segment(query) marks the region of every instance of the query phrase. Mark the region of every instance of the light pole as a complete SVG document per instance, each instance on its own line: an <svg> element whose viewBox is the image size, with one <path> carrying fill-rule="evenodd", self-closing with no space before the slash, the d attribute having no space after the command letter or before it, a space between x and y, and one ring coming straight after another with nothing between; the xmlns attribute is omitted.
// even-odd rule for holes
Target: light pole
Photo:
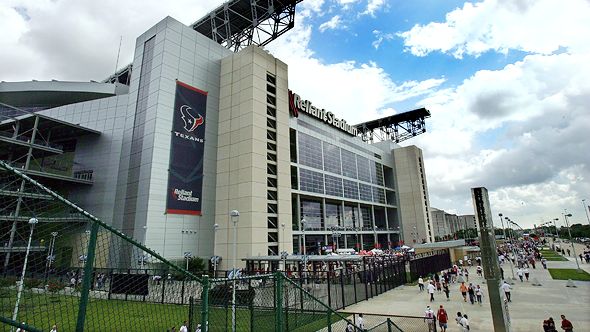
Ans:
<svg viewBox="0 0 590 332"><path fill-rule="evenodd" d="M332 231L333 247L335 253L337 253L339 247L338 244L341 233L340 234L339 229L337 226L333 226L335 227L332 227Z"/></svg>
<svg viewBox="0 0 590 332"><path fill-rule="evenodd" d="M303 238L303 274L305 282L307 289L307 265L306 246L306 242L305 233L306 225L307 221L303 218L301 221L301 226Z"/></svg>
<svg viewBox="0 0 590 332"><path fill-rule="evenodd" d="M219 261L219 257L215 255L211 258L211 260L213 264L214 271L213 278L216 278L216 273L217 265ZM216 238L216 234L219 228L219 224L214 224L214 245L215 247Z"/></svg>
<svg viewBox="0 0 590 332"><path fill-rule="evenodd" d="M554 218L553 221L556 231L556 240L559 240L559 234L558 229L556 223L559 219L558 218Z"/></svg>
<svg viewBox="0 0 590 332"><path fill-rule="evenodd" d="M583 199L582 198L582 203L586 217L587 220L590 225L590 217L588 213L588 209L590 208L585 202L587 200Z"/></svg>
<svg viewBox="0 0 590 332"><path fill-rule="evenodd" d="M499 215L501 222L503 233L502 232L503 236L503 240L506 241L506 235L504 226L503 217L502 219L503 215L502 213L499 213ZM495 233L494 235L494 240L495 238Z"/></svg>
<svg viewBox="0 0 590 332"><path fill-rule="evenodd" d="M188 272L189 266L189 261L192 256L192 253L188 251L186 252L184 252L184 256L186 263L186 269Z"/></svg>
<svg viewBox="0 0 590 332"><path fill-rule="evenodd" d="M413 241L415 245L417 242L417 227L415 226L413 226L413 233L412 231L413 237Z"/></svg>
<svg viewBox="0 0 590 332"><path fill-rule="evenodd" d="M286 263L286 259L288 254L286 250L284 250L280 252L281 257L283 261L283 270L286 274L287 267ZM282 223L281 224L281 230L280 239L284 244L284 240L285 226L286 226L284 222ZM280 244L279 242L279 246L280 248Z"/></svg>
<svg viewBox="0 0 590 332"><path fill-rule="evenodd" d="M512 249L513 258L517 261L517 258L515 250L515 245L513 239L514 238L513 235L512 229L510 226L510 219L507 217L505 217L506 222L506 226L509 228L509 232L510 236L509 236ZM516 280L514 273L513 265L514 265L513 259L509 257L511 270L512 278L512 280Z"/></svg>
<svg viewBox="0 0 590 332"><path fill-rule="evenodd" d="M20 281L19 279L18 285L17 296L15 305L12 318L13 321L17 321L18 314L20 301L23 289L26 272L27 264L31 246L32 238L35 226L39 222L38 219L33 217L29 219L29 225L31 226L30 233L23 266Z"/></svg>
<svg viewBox="0 0 590 332"><path fill-rule="evenodd" d="M232 210L230 213L230 217L233 224L234 233L233 236L233 258L232 281L232 331L235 332L236 330L236 281L237 275L236 271L237 251L237 224L239 220L240 213L236 210Z"/></svg>
<svg viewBox="0 0 590 332"><path fill-rule="evenodd" d="M568 232L572 249L575 259L577 265L577 269L580 270L580 268L577 255L576 254L574 243L574 242L571 235L571 231L568 220L568 217L572 217L572 214L570 213L566 213L568 214L564 214L564 218Z"/></svg>
<svg viewBox="0 0 590 332"><path fill-rule="evenodd" d="M50 241L50 248L48 253L46 267L45 276L45 280L47 280L48 274L51 268L52 263L55 259L54 254L54 249L56 238L58 234L58 232L52 232L51 235L52 237Z"/></svg>

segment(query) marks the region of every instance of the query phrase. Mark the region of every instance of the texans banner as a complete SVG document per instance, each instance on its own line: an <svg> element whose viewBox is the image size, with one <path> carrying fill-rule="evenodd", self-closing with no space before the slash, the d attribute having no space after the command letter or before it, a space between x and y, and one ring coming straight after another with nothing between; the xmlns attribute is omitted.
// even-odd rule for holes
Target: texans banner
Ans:
<svg viewBox="0 0 590 332"><path fill-rule="evenodd" d="M177 80L172 128L171 149L168 182L166 213L176 214L201 215L204 143L205 131L207 93Z"/></svg>

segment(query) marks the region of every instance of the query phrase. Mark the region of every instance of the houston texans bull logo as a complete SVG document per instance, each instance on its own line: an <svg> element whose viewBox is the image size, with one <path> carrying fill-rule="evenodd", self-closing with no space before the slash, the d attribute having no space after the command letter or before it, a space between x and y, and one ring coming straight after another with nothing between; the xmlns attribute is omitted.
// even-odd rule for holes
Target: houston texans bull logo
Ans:
<svg viewBox="0 0 590 332"><path fill-rule="evenodd" d="M188 132L192 132L199 126L204 123L204 119L200 114L196 113L197 117L193 114L193 110L190 106L186 105L183 105L180 107L181 117L184 123L184 129Z"/></svg>

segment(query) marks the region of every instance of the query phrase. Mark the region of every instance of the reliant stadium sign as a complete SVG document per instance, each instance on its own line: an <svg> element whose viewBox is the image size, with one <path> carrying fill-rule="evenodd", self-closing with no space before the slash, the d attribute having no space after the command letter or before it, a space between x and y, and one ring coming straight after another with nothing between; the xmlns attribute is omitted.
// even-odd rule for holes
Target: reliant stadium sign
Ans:
<svg viewBox="0 0 590 332"><path fill-rule="evenodd" d="M289 90L289 106L291 114L295 117L298 117L299 111L301 111L337 128L353 136L358 136L358 131L356 127L347 123L346 120L336 118L333 113L316 107L308 100L304 100L298 95Z"/></svg>

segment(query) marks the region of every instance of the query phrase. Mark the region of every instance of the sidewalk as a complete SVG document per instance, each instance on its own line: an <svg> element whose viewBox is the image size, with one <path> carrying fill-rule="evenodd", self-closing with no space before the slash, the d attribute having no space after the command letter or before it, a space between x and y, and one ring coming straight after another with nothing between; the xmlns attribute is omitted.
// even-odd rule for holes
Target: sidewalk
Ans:
<svg viewBox="0 0 590 332"><path fill-rule="evenodd" d="M573 322L575 332L590 330L590 282L575 281L576 288L565 288L567 281L561 280L553 280L547 270L543 269L539 262L536 269L529 268L531 276L529 282L514 281L509 313L512 321L512 332L519 332L542 331L542 321L552 316L558 325L559 331L560 314L564 314ZM419 292L417 286L402 286L371 299L345 308L346 311L385 314L408 315L423 315L427 305L431 306L435 312L441 304L446 308L450 319L448 331L461 331L453 320L457 312L465 313L469 316L471 331L493 331L493 326L486 286L483 279L476 276L475 267L469 269L470 274L469 281L475 285L479 284L484 290L483 305L472 305L468 302L463 301L458 284L450 284L450 301L447 302L444 293L436 293L434 302L430 303L426 292ZM572 256L572 261L564 262L548 262L548 268L577 268ZM503 266L505 278L511 278L510 264L506 263ZM543 286L532 286L532 281L535 277ZM590 263L584 266L590 268Z"/></svg>

